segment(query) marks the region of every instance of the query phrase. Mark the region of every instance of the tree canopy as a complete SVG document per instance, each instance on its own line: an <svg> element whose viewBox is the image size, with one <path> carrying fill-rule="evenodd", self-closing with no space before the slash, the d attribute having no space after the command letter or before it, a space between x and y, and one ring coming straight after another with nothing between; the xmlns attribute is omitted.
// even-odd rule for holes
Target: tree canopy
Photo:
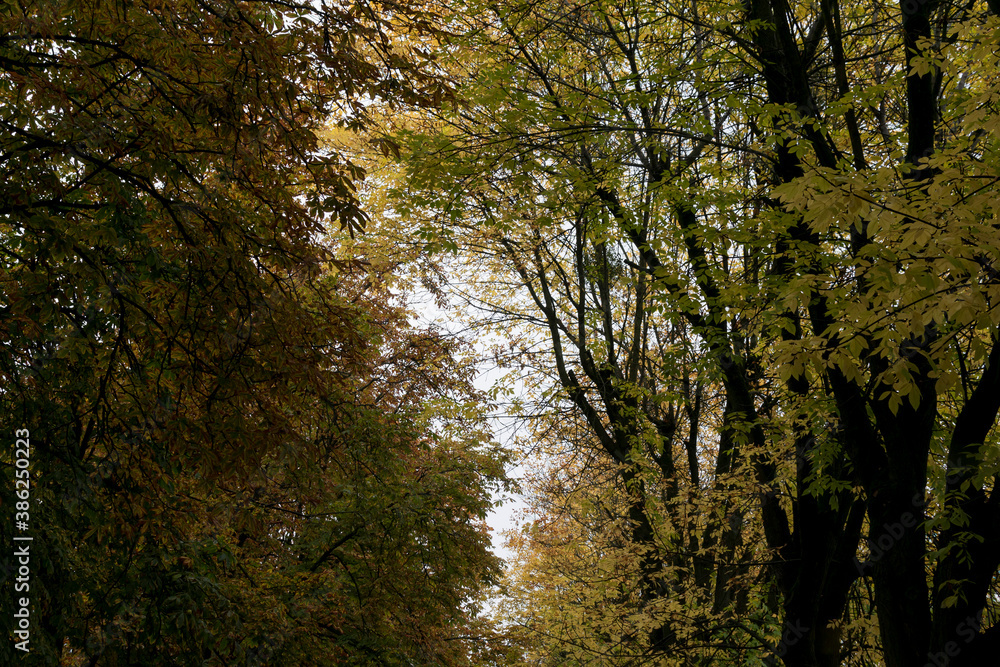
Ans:
<svg viewBox="0 0 1000 667"><path fill-rule="evenodd" d="M410 146L409 179L399 187L399 202L431 242L459 253L479 282L475 297L494 330L515 330L509 353L537 378L550 471L533 482L540 516L516 541L523 556L512 577L521 599L512 612L535 647L531 664L705 664L866 665L983 664L996 642L995 577L998 568L996 422L1000 399L997 189L997 8L986 3L631 2L462 4L454 12L453 62L463 103L399 135Z"/></svg>
<svg viewBox="0 0 1000 667"><path fill-rule="evenodd" d="M382 3L52 1L8 3L0 14L0 219L0 431L30 434L30 527L2 526L32 535L30 654L35 664L360 665L735 665L937 667L989 664L1000 646L1000 442L996 426L1000 403L1000 8L995 1L632 0ZM509 537L514 556L503 578L484 523L511 457L490 435L488 411L505 394L475 389L485 346L496 365L516 370L529 522ZM405 301L416 290L463 301L477 342L415 323ZM4 498L15 498L13 449L4 448Z"/></svg>
<svg viewBox="0 0 1000 667"><path fill-rule="evenodd" d="M419 45L433 30L419 5L232 2L8 2L0 13L0 318L5 342L0 358L0 432L30 434L30 519L17 532L32 535L29 585L30 637L18 650L5 641L4 658L46 665L175 665L466 664L489 649L476 639L492 636L476 612L482 593L500 573L484 522L492 491L505 484L504 455L484 429L482 397L473 389L461 342L411 323L403 293L388 288L392 267L350 241L366 224L355 188L364 171L321 138L331 124L356 131L369 124L368 105L438 105L449 89ZM3 449L4 499L14 498L13 440ZM10 548L1 559L8 574L18 568ZM1 532L8 547L14 526L9 515ZM5 574L4 609L13 591Z"/></svg>

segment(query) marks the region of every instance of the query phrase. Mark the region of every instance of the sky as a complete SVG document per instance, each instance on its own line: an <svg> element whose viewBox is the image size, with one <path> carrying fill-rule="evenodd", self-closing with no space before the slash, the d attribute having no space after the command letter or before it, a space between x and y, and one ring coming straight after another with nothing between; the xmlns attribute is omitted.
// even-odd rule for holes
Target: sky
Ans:
<svg viewBox="0 0 1000 667"><path fill-rule="evenodd" d="M493 552L505 560L510 560L513 554L504 547L504 531L519 527L518 516L527 506L520 494L494 494L493 499L497 504L486 519L491 532ZM408 305L415 315L414 326L433 326L453 334L458 334L459 327L464 330L464 325L459 324L454 313L438 308L430 294L421 294L417 293L408 299ZM490 415L489 424L494 438L503 446L514 447L515 419L506 413L502 404ZM482 363L474 383L477 390L486 392L502 381L506 373L505 369ZM523 474L523 466L517 465L506 471L512 479L519 480ZM477 351L482 351L485 358L486 343L477 342Z"/></svg>

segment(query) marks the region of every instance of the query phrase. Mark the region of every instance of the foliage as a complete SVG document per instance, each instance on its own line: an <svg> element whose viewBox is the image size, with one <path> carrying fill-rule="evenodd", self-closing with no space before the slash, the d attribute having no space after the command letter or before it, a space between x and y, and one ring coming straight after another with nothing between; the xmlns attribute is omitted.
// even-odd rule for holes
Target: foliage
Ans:
<svg viewBox="0 0 1000 667"><path fill-rule="evenodd" d="M329 117L355 130L369 123L366 103L436 105L448 92L416 39L430 31L429 15L403 3L325 7L293 3L195 2L143 3L62 1L7 4L0 15L0 323L7 343L0 358L2 432L31 431L32 634L27 661L36 664L468 664L475 634L490 632L476 617L475 601L499 572L484 523L491 488L503 483L503 453L490 441L457 342L412 327L379 272L347 254L348 240L365 222L354 187L364 171L319 141ZM11 475L4 475L4 498L13 497Z"/></svg>
<svg viewBox="0 0 1000 667"><path fill-rule="evenodd" d="M607 661L627 637L622 663L679 656L687 664L748 664L780 658L786 665L923 664L942 654L970 666L988 658L998 635L992 614L997 567L996 418L1000 408L997 211L996 6L945 2L843 3L626 2L467 4L454 7L452 62L463 104L401 134L410 151L399 204L433 245L456 251L479 282L473 296L496 331L512 331L509 353L536 378L536 398L553 424L568 419L579 428L545 430L551 474L539 484L539 523L521 539L523 612L545 661ZM604 618L587 620L586 641L562 623L570 603L584 616L595 608L616 541L638 561L625 574L637 596ZM684 603L694 597L691 617L657 611Z"/></svg>

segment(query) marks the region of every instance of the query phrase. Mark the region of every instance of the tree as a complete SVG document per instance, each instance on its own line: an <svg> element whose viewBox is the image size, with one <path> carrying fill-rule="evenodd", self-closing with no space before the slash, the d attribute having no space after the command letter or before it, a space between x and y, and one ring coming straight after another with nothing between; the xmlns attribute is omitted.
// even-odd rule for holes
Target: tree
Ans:
<svg viewBox="0 0 1000 667"><path fill-rule="evenodd" d="M777 652L788 667L879 660L890 666L926 664L943 655L954 664L976 664L993 650L993 581L998 567L994 427L1000 406L997 281L995 69L971 64L995 62L996 7L938 2L862 5L824 2L798 5L763 0L746 3L542 3L462 6L469 23L454 49L465 105L437 117L437 131L413 135L409 211L434 214L426 236L477 257L521 291L515 296L478 293L497 315L545 332L552 354L529 356L554 376L562 405L572 405L619 472L630 499L620 510L645 561L640 573L647 600L675 596L661 571L676 566L698 582L697 549L688 550L689 566L673 562L671 544L657 535L683 535L686 527L677 512L661 514L661 492L692 488L720 508L746 486L727 486L728 471L749 478L756 507L732 514L731 545L756 521L767 545L766 585L775 587L782 628L802 629L776 647L760 640L758 656ZM701 386L721 392L713 477L677 464L707 440L692 425ZM721 547L707 593L740 626L740 588L725 594L741 565ZM664 625L637 646L656 653L675 649L677 637ZM879 645L864 649L865 631L853 629L869 619L878 623ZM704 543L715 530L710 523L689 533Z"/></svg>
<svg viewBox="0 0 1000 667"><path fill-rule="evenodd" d="M502 454L485 436L467 370L458 365L456 343L408 326L406 312L383 286L385 277L349 254L350 238L366 221L354 190L364 172L318 139L329 119L350 130L366 126L368 104L436 104L448 93L415 37L430 34L429 15L404 3L324 7L308 4L222 2L128 3L17 3L0 15L0 321L8 343L0 357L2 431L31 433L31 655L36 664L242 664L467 663L475 651L467 637L476 625L474 599L498 575L483 523L491 487L503 483ZM13 497L12 475L4 475L5 497ZM4 448L3 465L13 468L12 449ZM413 35L412 46L394 39L400 32Z"/></svg>

